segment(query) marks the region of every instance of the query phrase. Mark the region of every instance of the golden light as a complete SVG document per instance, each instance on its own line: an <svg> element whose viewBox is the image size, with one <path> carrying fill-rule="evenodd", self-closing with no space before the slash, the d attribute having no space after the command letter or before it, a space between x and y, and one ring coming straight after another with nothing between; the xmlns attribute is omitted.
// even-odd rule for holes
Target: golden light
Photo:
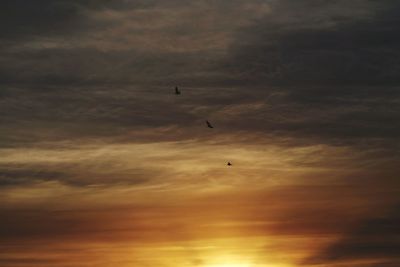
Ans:
<svg viewBox="0 0 400 267"><path fill-rule="evenodd" d="M228 256L220 256L212 261L211 261L204 265L204 267L254 267L254 265L249 263L245 258L236 257Z"/></svg>

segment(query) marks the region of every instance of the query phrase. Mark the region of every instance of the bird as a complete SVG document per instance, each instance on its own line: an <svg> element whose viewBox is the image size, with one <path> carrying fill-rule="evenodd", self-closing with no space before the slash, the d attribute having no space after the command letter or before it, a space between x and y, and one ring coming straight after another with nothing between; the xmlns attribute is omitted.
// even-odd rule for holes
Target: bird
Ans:
<svg viewBox="0 0 400 267"><path fill-rule="evenodd" d="M232 165L229 161L227 164L228 166L232 166Z"/></svg>
<svg viewBox="0 0 400 267"><path fill-rule="evenodd" d="M175 93L176 95L180 95L181 93L177 86L175 88Z"/></svg>
<svg viewBox="0 0 400 267"><path fill-rule="evenodd" d="M206 121L208 128L214 128L208 120Z"/></svg>

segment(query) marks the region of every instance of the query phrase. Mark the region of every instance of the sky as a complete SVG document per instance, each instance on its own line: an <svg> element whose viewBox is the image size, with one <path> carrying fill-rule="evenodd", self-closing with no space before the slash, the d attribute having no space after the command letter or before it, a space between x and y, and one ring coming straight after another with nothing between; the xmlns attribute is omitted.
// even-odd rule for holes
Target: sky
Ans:
<svg viewBox="0 0 400 267"><path fill-rule="evenodd" d="M347 0L73 0L1 0L0 6L0 267L89 267L176 267L395 267L400 265L400 152L400 5L399 1ZM175 85L181 89L181 95L174 95ZM207 128L206 119L214 125L214 129Z"/></svg>

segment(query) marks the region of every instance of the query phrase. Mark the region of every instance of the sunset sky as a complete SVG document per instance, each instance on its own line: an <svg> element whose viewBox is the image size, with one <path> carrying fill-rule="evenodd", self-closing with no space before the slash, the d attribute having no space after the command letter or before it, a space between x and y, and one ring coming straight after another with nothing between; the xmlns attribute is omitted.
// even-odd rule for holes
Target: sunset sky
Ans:
<svg viewBox="0 0 400 267"><path fill-rule="evenodd" d="M400 261L400 2L393 0L195 0L0 0L0 267L327 267L399 267ZM206 119L213 123L214 129L207 128ZM175 96L175 86L183 93Z"/></svg>

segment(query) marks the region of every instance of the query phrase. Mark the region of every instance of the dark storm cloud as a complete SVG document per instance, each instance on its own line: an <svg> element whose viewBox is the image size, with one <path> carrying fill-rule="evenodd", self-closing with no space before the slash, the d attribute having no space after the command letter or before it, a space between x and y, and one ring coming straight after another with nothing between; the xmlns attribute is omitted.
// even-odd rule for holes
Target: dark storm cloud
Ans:
<svg viewBox="0 0 400 267"><path fill-rule="evenodd" d="M388 212L381 215L375 218L366 220L357 225L354 230L346 235L338 241L316 255L307 260L304 264L311 264L330 263L351 260L372 260L385 262L390 266L400 262L400 257L398 253L400 249L400 211L398 207Z"/></svg>

